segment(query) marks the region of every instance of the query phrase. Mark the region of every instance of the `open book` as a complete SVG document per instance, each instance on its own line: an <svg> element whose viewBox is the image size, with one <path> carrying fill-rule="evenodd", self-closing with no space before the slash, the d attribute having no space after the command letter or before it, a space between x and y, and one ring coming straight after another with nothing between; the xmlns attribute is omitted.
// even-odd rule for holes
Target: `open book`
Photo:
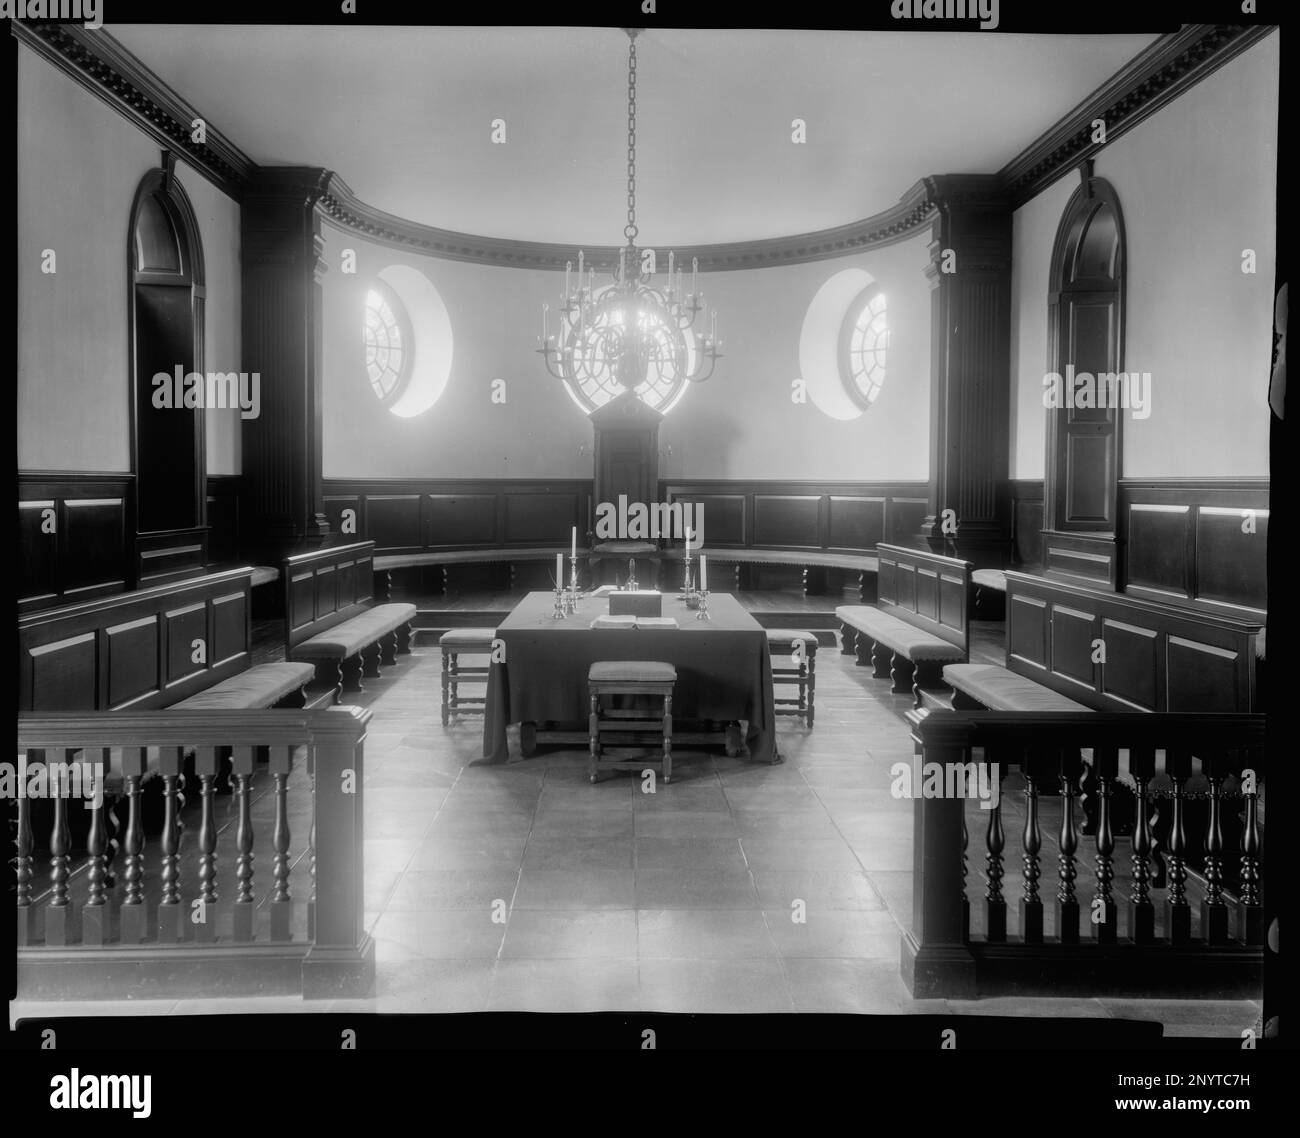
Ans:
<svg viewBox="0 0 1300 1138"><path fill-rule="evenodd" d="M608 629L615 628L628 629L675 628L679 627L677 620L672 617L653 617L629 615L601 615L591 621L590 627L594 629L604 628Z"/></svg>

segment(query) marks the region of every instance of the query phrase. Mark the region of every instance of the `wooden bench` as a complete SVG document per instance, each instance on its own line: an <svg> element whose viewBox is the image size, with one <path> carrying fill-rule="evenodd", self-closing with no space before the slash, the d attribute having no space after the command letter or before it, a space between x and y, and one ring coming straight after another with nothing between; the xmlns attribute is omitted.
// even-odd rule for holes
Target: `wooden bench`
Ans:
<svg viewBox="0 0 1300 1138"><path fill-rule="evenodd" d="M287 658L313 664L319 682L332 691L333 702L340 702L342 691L363 691L362 676L377 677L381 665L396 665L398 655L410 653L411 622L417 612L413 604L394 603L372 606L374 590L373 541L324 548L284 559L281 573L284 591L285 647Z"/></svg>
<svg viewBox="0 0 1300 1138"><path fill-rule="evenodd" d="M825 551L770 548L738 548L716 547L691 551L692 560L697 563L701 552L707 556L709 565L732 565L733 586L737 591L745 587L742 571L744 567L752 565L768 565L798 567L803 570L803 586L805 595L812 595L822 587L813 577L829 568L858 573L859 599L864 605L876 601L876 580L879 564L878 556L865 553L840 553ZM664 561L680 562L685 555L681 545L663 551ZM680 582L675 580L666 584L671 588Z"/></svg>
<svg viewBox="0 0 1300 1138"><path fill-rule="evenodd" d="M970 579L970 563L925 552L881 544L878 548L878 598L876 606L840 606L835 610L842 629L842 653L856 654L859 666L872 665L875 677L892 679L894 693L912 691L917 708L922 704L922 689L937 683L943 664L969 659L969 623L967 613Z"/></svg>
<svg viewBox="0 0 1300 1138"><path fill-rule="evenodd" d="M958 663L943 668L944 679L954 690L954 707L1013 711L1077 710L1049 700L1047 692L1092 710L1151 712L1251 712L1260 710L1258 675L1263 629L1259 623L1064 583L1006 570L1007 595L1006 667Z"/></svg>

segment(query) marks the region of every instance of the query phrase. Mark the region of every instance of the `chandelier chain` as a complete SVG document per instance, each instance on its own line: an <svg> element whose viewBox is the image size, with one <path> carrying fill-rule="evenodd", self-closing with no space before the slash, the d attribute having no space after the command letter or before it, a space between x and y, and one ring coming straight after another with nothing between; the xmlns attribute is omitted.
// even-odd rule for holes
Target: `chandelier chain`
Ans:
<svg viewBox="0 0 1300 1138"><path fill-rule="evenodd" d="M627 219L624 234L632 246L638 231L636 220L636 71L637 65L635 39L632 37L629 48L628 81L628 136L627 169L628 174Z"/></svg>

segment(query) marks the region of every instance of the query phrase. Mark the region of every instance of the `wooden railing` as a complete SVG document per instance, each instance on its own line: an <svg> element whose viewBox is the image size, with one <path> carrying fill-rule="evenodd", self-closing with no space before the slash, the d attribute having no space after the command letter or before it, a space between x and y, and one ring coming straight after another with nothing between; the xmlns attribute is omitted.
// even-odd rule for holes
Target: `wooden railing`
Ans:
<svg viewBox="0 0 1300 1138"><path fill-rule="evenodd" d="M1262 961L1264 716L1237 714L992 713L941 710L921 717L912 736L919 748L909 785L915 788L913 912L902 946L902 973L915 997L970 998L995 994L1058 995L1115 992L1204 996L1258 993ZM1081 797L1088 797L1093 865L1084 867ZM1132 801L1132 838L1116 838L1128 819L1116 817L1115 802ZM1192 797L1203 800L1203 833L1187 825ZM922 797L925 772L937 774L945 796ZM1240 839L1229 848L1224 835L1229 814L1240 815ZM1018 896L1009 901L1008 865L1021 865ZM1130 872L1122 872L1116 850L1128 844ZM1163 849L1155 848L1154 813L1162 818ZM1055 887L1043 878L1054 846ZM1092 896L1079 896L1082 868ZM1049 808L1060 824L1043 825ZM1163 881L1163 902L1151 893ZM1224 886L1232 875L1235 898ZM971 803L983 789L986 802Z"/></svg>
<svg viewBox="0 0 1300 1138"><path fill-rule="evenodd" d="M109 787L104 797L86 796L89 819L82 865L71 858L70 809L82 806L70 798L17 799L16 881L19 998L124 998L129 995L182 996L295 991L306 997L365 995L374 983L374 947L364 927L363 864L364 742L369 711L337 706L326 710L64 713L19 716L17 750L28 770L58 763L99 768ZM309 896L291 894L290 792L310 820L300 860L310 869ZM197 867L189 881L182 875L186 768L198 782ZM144 833L142 793L146 780L155 775L162 785L162 833L154 839ZM50 815L48 888L37 869L33 814ZM254 797L258 784L270 794L271 819L254 828ZM216 801L228 775L230 799L220 811ZM117 847L125 854L119 881L115 879ZM155 866L161 891L145 888ZM157 859L151 867L148 843L157 840Z"/></svg>

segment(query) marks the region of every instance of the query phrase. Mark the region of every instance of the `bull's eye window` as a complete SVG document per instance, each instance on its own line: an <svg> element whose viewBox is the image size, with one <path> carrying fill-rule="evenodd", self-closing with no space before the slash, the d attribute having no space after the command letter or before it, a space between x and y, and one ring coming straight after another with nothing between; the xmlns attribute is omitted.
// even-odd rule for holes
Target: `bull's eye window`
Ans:
<svg viewBox="0 0 1300 1138"><path fill-rule="evenodd" d="M410 377L412 348L408 321L400 299L388 288L377 282L367 293L363 329L366 368L369 381L377 397L386 405L400 396Z"/></svg>
<svg viewBox="0 0 1300 1138"><path fill-rule="evenodd" d="M849 395L864 408L868 408L877 398L885 380L889 335L885 294L873 285L858 298L850 308L846 321L842 370Z"/></svg>

